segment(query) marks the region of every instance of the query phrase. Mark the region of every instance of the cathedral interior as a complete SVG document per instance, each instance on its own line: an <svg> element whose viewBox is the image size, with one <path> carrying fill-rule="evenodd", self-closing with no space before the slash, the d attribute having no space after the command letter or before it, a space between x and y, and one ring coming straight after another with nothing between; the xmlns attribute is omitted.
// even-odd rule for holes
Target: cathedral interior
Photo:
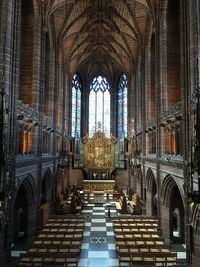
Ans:
<svg viewBox="0 0 200 267"><path fill-rule="evenodd" d="M130 267L177 266L200 267L200 261L200 0L0 0L0 7L0 266L5 267L65 267L114 267L125 266Z"/></svg>

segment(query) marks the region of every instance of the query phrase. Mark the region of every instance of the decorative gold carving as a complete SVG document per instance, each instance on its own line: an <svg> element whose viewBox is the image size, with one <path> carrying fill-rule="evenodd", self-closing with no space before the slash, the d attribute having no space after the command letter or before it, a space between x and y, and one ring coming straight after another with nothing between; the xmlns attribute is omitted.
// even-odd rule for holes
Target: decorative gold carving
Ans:
<svg viewBox="0 0 200 267"><path fill-rule="evenodd" d="M109 170L110 173L114 168L114 143L116 142L116 138L112 136L108 139L103 132L99 131L97 131L97 133L96 131L91 139L87 134L84 138L83 136L84 150L84 168L88 170Z"/></svg>
<svg viewBox="0 0 200 267"><path fill-rule="evenodd" d="M101 191L114 190L115 182L116 181L104 182L94 182L94 181L92 182L84 181L84 190L95 191Z"/></svg>

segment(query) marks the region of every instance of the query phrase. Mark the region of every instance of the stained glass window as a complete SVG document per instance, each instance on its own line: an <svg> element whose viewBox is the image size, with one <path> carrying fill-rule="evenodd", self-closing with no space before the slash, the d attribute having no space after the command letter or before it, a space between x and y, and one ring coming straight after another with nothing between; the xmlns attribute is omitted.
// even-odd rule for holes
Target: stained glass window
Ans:
<svg viewBox="0 0 200 267"><path fill-rule="evenodd" d="M95 131L99 129L102 130L108 137L110 134L110 89L109 85L107 81L104 77L100 76L96 77L95 77L90 86L89 105L89 136L93 135Z"/></svg>
<svg viewBox="0 0 200 267"><path fill-rule="evenodd" d="M74 74L73 78L72 79L72 117L71 132L71 137L80 136L81 132L81 96L82 84L80 78L78 74Z"/></svg>
<svg viewBox="0 0 200 267"><path fill-rule="evenodd" d="M127 79L125 74L122 74L120 77L118 85L118 137L127 137L127 131L128 133L127 124L127 100L128 98Z"/></svg>

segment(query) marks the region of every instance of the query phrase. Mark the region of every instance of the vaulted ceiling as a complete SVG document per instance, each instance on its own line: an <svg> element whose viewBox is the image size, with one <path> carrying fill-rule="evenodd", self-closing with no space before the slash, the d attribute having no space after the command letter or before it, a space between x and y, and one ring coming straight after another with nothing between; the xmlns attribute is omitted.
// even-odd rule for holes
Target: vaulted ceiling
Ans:
<svg viewBox="0 0 200 267"><path fill-rule="evenodd" d="M158 5L159 0L70 0L43 0L45 2L46 18L49 24L54 25L54 33L56 37L56 41L59 51L62 51L69 73L72 73L77 70L85 74L88 78L96 74L101 74L111 78L116 74L123 70L125 73L130 74L134 67L139 55L143 48L145 41L148 37L149 32L153 25L155 5Z"/></svg>

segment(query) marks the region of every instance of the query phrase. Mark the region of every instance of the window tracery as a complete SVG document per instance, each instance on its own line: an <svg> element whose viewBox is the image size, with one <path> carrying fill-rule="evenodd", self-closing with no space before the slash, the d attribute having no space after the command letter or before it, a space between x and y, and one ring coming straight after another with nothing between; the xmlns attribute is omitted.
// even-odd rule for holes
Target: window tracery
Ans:
<svg viewBox="0 0 200 267"><path fill-rule="evenodd" d="M94 78L90 86L89 105L89 133L90 137L95 131L100 130L104 132L106 136L110 136L110 87L105 77L99 76Z"/></svg>
<svg viewBox="0 0 200 267"><path fill-rule="evenodd" d="M127 79L125 74L122 74L120 77L118 85L118 137L127 137L127 131L128 133L127 124L127 110L128 94L127 85L128 87Z"/></svg>
<svg viewBox="0 0 200 267"><path fill-rule="evenodd" d="M82 84L80 78L78 74L74 74L73 78L72 79L72 119L71 132L71 136L73 137L82 135L81 134L81 98Z"/></svg>

